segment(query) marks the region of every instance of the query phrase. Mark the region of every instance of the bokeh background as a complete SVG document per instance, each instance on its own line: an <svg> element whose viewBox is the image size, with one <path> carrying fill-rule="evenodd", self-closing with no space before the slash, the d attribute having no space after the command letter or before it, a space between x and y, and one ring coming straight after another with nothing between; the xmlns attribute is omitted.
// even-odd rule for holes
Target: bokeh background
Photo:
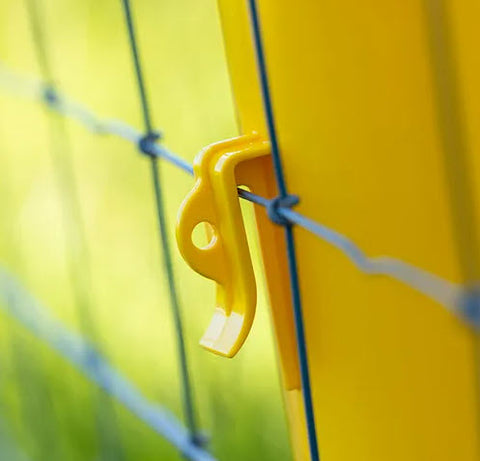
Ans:
<svg viewBox="0 0 480 461"><path fill-rule="evenodd" d="M93 135L74 122L66 121L67 142L61 143L61 152L72 156L90 261L87 268L83 255L74 262L80 273L89 273L96 338L105 356L149 398L163 404L181 419L182 411L175 338L159 244L148 160L139 154L130 143L113 137ZM169 444L121 406L97 396L99 391L85 377L1 310L0 315L0 460L175 460L181 458ZM286 460L291 458L270 323L251 210L244 208L259 287L257 314L252 332L240 354L232 360L215 357L197 345L213 311L214 284L196 274L183 262L174 243L174 226L177 209L192 185L192 178L164 162L161 167L174 260L199 419L210 440L209 448L221 460ZM88 334L81 326L69 270L74 254L69 247L71 227L62 216L64 204L55 174L51 127L59 123L38 103L12 96L0 86L0 264L19 277L30 292L70 329ZM204 145L238 134L215 0L136 0L132 4L155 126L162 130L166 145L190 161ZM101 115L122 120L141 128L141 114L120 0L38 0L57 88ZM24 1L0 0L0 63L29 78L41 75Z"/></svg>

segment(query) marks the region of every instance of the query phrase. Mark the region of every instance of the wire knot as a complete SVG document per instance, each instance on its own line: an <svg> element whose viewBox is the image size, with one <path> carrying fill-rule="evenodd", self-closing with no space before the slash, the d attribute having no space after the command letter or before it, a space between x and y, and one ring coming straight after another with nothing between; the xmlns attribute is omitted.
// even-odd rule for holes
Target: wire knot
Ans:
<svg viewBox="0 0 480 461"><path fill-rule="evenodd" d="M279 209L282 208L291 208L299 203L299 196L289 194L285 196L278 196L271 200L266 207L268 216L269 216L270 220L279 225L283 225L284 226L290 224L290 221L280 214Z"/></svg>
<svg viewBox="0 0 480 461"><path fill-rule="evenodd" d="M480 329L480 292L479 288L474 288L467 291L460 303L461 312L465 320L476 329Z"/></svg>
<svg viewBox="0 0 480 461"><path fill-rule="evenodd" d="M142 137L138 140L138 146L140 151L144 154L152 158L158 156L157 148L156 143L161 138L161 134L157 131L151 131Z"/></svg>
<svg viewBox="0 0 480 461"><path fill-rule="evenodd" d="M194 432L196 433L192 434L190 438L193 445L202 448L207 446L209 442L209 438L207 434L203 432Z"/></svg>
<svg viewBox="0 0 480 461"><path fill-rule="evenodd" d="M56 91L52 86L48 85L44 87L42 96L44 101L47 105L52 106L56 105L59 101L59 97Z"/></svg>

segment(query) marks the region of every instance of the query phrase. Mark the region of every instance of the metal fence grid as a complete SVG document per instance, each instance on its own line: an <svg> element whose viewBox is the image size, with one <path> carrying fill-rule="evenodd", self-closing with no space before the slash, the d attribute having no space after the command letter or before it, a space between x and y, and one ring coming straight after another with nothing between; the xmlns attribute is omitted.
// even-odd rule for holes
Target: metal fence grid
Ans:
<svg viewBox="0 0 480 461"><path fill-rule="evenodd" d="M167 222L163 203L164 193L159 175L159 160L164 160L193 176L192 165L164 146L151 118L149 104L136 37L136 31L129 0L121 0L135 73L144 125L143 130L139 130L121 121L103 118L57 91L48 55L48 47L42 26L42 13L36 0L26 0L42 77L38 80L31 80L0 65L0 86L7 91L42 103L57 115L73 119L95 134L117 136L133 144L138 152L150 159L160 242L162 249L162 266L167 276L171 307L176 333L179 366L181 375L185 428L164 409L150 402L104 359L99 349L81 335L77 335L49 316L43 308L11 274L4 270L0 272L0 296L8 312L35 335L49 344L108 394L121 403L172 444L188 459L201 461L214 460L207 450L205 437L199 431L185 345L181 314L172 264ZM260 22L256 1L248 0L260 87L262 94L276 180L279 195L271 199L238 188L239 197L264 208L273 222L284 227L289 265L290 284L310 450L311 461L319 461L319 455L309 377L306 345L303 325L301 295L298 280L294 234L297 228L310 232L342 252L361 271L367 274L390 277L425 295L476 328L480 327L480 305L477 290L451 282L396 258L388 256L369 257L347 237L291 209L302 199L289 194L283 172L280 148L276 135L273 104L270 93ZM52 126L52 139L57 148L54 157L59 189L65 203L63 208L71 210L73 226L68 229L81 248L79 252L88 268L88 257L78 196L69 152L62 148L65 128L61 122ZM95 340L94 327L90 319L91 300L87 296L88 279L71 268L75 285L76 299L84 328Z"/></svg>

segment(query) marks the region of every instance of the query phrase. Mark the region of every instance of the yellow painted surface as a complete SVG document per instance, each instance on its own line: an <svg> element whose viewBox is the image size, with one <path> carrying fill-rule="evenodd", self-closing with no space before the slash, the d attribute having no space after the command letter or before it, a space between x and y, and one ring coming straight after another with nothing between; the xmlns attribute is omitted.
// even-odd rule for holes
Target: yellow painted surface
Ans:
<svg viewBox="0 0 480 461"><path fill-rule="evenodd" d="M289 191L302 197L298 211L348 236L371 256L390 255L455 282L473 282L479 278L476 248L478 244L477 219L480 170L480 54L480 6L473 1L443 2L405 0L401 2L310 1L293 3L285 0L259 0L259 8L280 147ZM315 411L321 456L324 461L479 461L479 407L475 376L475 337L470 329L434 301L391 279L361 274L342 253L300 228L295 233ZM243 0L219 0L233 88L242 132L266 134L250 36L246 4ZM292 389L294 354L291 332L284 324L286 317L285 262L279 245L268 245L267 232L272 232L258 212L260 233L280 356L287 388ZM299 390L285 392L297 460L307 459Z"/></svg>

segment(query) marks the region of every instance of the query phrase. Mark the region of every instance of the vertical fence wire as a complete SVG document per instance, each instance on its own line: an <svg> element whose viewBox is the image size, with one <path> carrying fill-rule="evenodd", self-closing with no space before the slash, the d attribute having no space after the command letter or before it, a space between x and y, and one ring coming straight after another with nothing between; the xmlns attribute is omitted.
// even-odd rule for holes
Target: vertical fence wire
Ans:
<svg viewBox="0 0 480 461"><path fill-rule="evenodd" d="M72 149L64 118L53 112L48 117L50 148L55 178L60 199L62 217L66 239L67 263L70 278L72 285L77 315L82 333L89 337L101 348L101 341L93 319L92 310L93 306L92 287L86 230L78 194L78 186L72 156ZM116 461L125 459L113 402L109 396L95 388L92 395L93 413L98 431L98 437L102 459ZM26 0L27 11L32 32L36 55L46 84L43 90L43 96L47 104L54 105L58 98L55 87L54 75L48 53L47 39L44 24L44 12L39 3L42 0ZM91 361L95 365L95 357ZM90 354L86 349L85 354Z"/></svg>
<svg viewBox="0 0 480 461"><path fill-rule="evenodd" d="M159 135L153 131L152 122L135 35L135 30L129 0L122 0L125 14L145 129L145 134L139 143L140 150L150 157L152 178L156 204L156 210L164 265L167 277L172 310L176 331L182 380L185 417L192 439L200 443L196 421L180 309L174 276L163 201L163 194L158 167L158 146L154 145ZM438 11L434 9L429 12L432 27L430 39L433 57L434 70L437 77L437 94L439 106L440 125L445 125L443 142L448 170L463 177L466 173L466 168L463 162L457 162L458 152L463 154L464 148L459 114L452 113L452 109L458 109L458 102L455 98L455 85L448 81L449 73L444 71L451 68L451 63L444 60L452 58L444 53L450 49L442 45L442 24L438 23ZM309 373L298 271L293 230L294 220L283 223L287 248L291 289L305 409L311 456L312 461L317 461L319 457ZM259 17L256 0L249 0L250 12L262 95L267 126L272 148L272 156L279 195L277 203L279 214L288 214L288 200L292 198L288 193L280 153L270 92ZM459 217L459 222L471 222L472 218L468 180L453 183L451 177L452 209ZM37 46L39 63L48 86L45 93L47 101L55 98L53 78L49 64L39 21L32 21L32 28ZM476 242L471 243L471 227L467 226L464 233L468 238L459 238L459 250L466 273L467 282L475 282L478 277L478 258L472 257L472 248L476 250ZM430 8L435 2L427 0L426 3ZM34 4L34 0L28 0L29 4ZM64 179L69 174L61 174ZM74 211L79 219L80 214Z"/></svg>
<svg viewBox="0 0 480 461"><path fill-rule="evenodd" d="M88 338L73 331L51 314L51 310L35 297L30 292L14 275L0 265L0 310L6 313L34 337L57 353L82 375L108 394L125 409L129 411L152 430L167 441L190 461L215 461L214 457L201 447L192 444L189 433L177 419L166 409L148 398L125 376L108 361ZM49 455L40 459L50 461L52 457L52 449ZM90 461L105 461L104 457L96 457ZM64 456L59 460L64 461L71 459ZM36 417L39 423L43 422L42 418ZM58 434L54 442L58 445ZM90 353L84 354L85 349Z"/></svg>
<svg viewBox="0 0 480 461"><path fill-rule="evenodd" d="M184 413L186 424L189 430L192 442L197 445L202 445L203 438L199 432L196 418L193 392L184 337L184 330L177 289L175 281L166 216L164 205L163 192L159 171L158 158L154 151L153 143L160 137L153 129L149 103L146 92L143 74L136 38L135 28L129 0L122 0L123 7L135 72L141 108L144 120L145 136L139 141L139 149L150 158L152 179L155 197L157 221L164 267L168 283L170 302L175 328L182 387Z"/></svg>
<svg viewBox="0 0 480 461"><path fill-rule="evenodd" d="M21 438L25 432L32 438L34 446L41 459L45 459L47 453L50 460L55 461L63 459L62 445L56 442L56 434L58 430L58 409L53 405L52 390L46 385L47 375L43 353L36 362L31 360L32 348L30 342L27 346L16 326L9 320L5 325L6 354L13 379L16 383L15 392L19 406L19 413L23 428ZM27 266L20 235L15 226L17 220L13 212L8 219L3 222L2 237L6 237L11 244L7 249L20 271L25 271ZM7 155L2 163L4 167L2 171L3 194L13 197L15 193L11 175L12 169ZM5 377L2 377L2 385L5 385ZM0 420L0 426L4 423Z"/></svg>
<svg viewBox="0 0 480 461"><path fill-rule="evenodd" d="M302 308L293 227L292 223L284 222L284 227L288 261L292 301L294 313L296 335L304 404L311 461L319 461L319 454L311 389ZM293 203L295 198L288 194L282 163L276 130L264 51L260 23L256 1L249 0L249 5L254 45L256 54L259 77L268 133L270 139L275 176L279 194L277 203Z"/></svg>
<svg viewBox="0 0 480 461"><path fill-rule="evenodd" d="M445 0L424 0L423 4L432 72L432 77L436 107L437 123L441 144L449 204L452 213L454 226L453 231L454 241L459 259L462 281L467 290L467 298L466 315L478 321L480 305L478 287L480 276L480 249L478 241L479 229L477 223L476 208L474 198L474 183L469 162L469 149L464 116L464 110L459 78L459 71L455 57L454 32L451 24ZM480 458L480 337L478 329L473 329L471 333L475 379L476 443L478 455Z"/></svg>

